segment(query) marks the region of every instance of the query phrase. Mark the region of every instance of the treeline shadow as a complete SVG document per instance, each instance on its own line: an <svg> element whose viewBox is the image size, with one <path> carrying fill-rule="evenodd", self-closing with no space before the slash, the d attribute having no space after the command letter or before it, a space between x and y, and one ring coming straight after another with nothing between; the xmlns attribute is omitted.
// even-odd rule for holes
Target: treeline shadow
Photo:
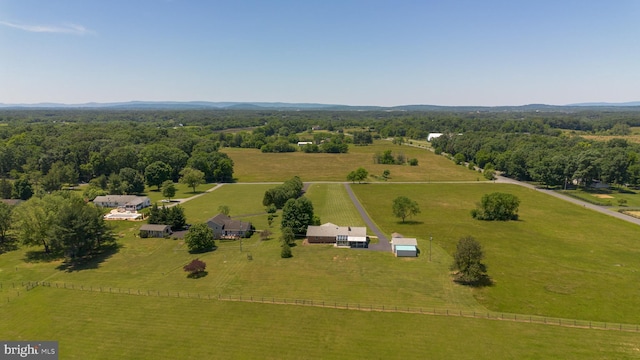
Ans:
<svg viewBox="0 0 640 360"><path fill-rule="evenodd" d="M5 237L5 239L4 240L0 240L0 254L6 253L7 252L14 251L18 249L18 242L15 238L9 237Z"/></svg>
<svg viewBox="0 0 640 360"><path fill-rule="evenodd" d="M407 220L403 222L402 221L398 221L397 224L400 225L421 225L425 223L423 221L411 220Z"/></svg>
<svg viewBox="0 0 640 360"><path fill-rule="evenodd" d="M453 281L461 285L477 288L493 287L494 283L492 279L487 275L482 275L478 280L470 282L468 281L462 281L462 280L458 278Z"/></svg>
<svg viewBox="0 0 640 360"><path fill-rule="evenodd" d="M121 246L118 244L111 244L100 247L101 248L87 255L79 257L65 259L56 269L61 271L70 272L94 269L99 268L101 264L118 252Z"/></svg>
<svg viewBox="0 0 640 360"><path fill-rule="evenodd" d="M216 251L218 248L218 246L215 246L209 249L197 249L189 250L188 252L191 254L201 254Z"/></svg>

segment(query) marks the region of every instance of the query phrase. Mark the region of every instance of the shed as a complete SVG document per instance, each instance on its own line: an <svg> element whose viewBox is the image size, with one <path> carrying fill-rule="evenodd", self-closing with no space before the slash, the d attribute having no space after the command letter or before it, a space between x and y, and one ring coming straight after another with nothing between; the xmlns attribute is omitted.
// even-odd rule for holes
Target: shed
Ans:
<svg viewBox="0 0 640 360"><path fill-rule="evenodd" d="M417 257L418 252L417 245L417 238L411 238L397 237L392 239L392 250L396 257Z"/></svg>
<svg viewBox="0 0 640 360"><path fill-rule="evenodd" d="M171 228L169 225L157 224L145 224L140 227L140 237L149 237L162 238L166 236L171 234Z"/></svg>
<svg viewBox="0 0 640 360"><path fill-rule="evenodd" d="M399 245L395 247L395 255L398 257L417 257L417 250L416 246L410 245Z"/></svg>

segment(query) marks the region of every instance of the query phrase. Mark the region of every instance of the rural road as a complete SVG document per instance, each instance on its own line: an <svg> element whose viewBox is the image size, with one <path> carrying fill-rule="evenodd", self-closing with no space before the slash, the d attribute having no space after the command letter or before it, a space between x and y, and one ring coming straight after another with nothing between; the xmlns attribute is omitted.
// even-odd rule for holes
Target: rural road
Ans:
<svg viewBox="0 0 640 360"><path fill-rule="evenodd" d="M522 182L501 176L497 176L496 183L505 183L517 185L529 188L540 192L566 201L584 207L584 208L599 212L640 226L640 219L635 218L615 211L611 211L606 207L596 205L556 192L556 191L538 188L528 183Z"/></svg>

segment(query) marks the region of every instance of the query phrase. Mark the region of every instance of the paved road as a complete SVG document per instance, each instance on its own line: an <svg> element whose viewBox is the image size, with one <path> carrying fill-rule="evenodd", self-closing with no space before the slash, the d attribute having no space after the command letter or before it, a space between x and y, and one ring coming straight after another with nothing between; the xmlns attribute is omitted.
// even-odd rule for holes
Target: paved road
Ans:
<svg viewBox="0 0 640 360"><path fill-rule="evenodd" d="M500 176L498 176L496 182L513 184L529 188L566 201L583 207L592 210L638 225L640 225L640 219L635 218L609 209L608 207L600 206L593 204L559 193L556 191L538 188L531 184Z"/></svg>
<svg viewBox="0 0 640 360"><path fill-rule="evenodd" d="M378 244L373 244L369 245L369 250L380 251L391 251L391 245L388 239L385 234L380 231L376 225L368 215L358 200L355 196L349 184L350 183L344 183L345 188L351 199L353 203L358 210L361 216L371 231L376 234L379 240Z"/></svg>

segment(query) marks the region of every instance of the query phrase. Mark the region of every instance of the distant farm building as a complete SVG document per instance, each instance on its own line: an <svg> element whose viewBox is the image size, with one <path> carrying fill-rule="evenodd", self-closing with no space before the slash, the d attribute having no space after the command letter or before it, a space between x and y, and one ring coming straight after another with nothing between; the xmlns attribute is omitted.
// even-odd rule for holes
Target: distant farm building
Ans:
<svg viewBox="0 0 640 360"><path fill-rule="evenodd" d="M146 237L153 238L162 238L171 234L171 228L169 225L153 224L145 224L140 227L140 236L144 238Z"/></svg>
<svg viewBox="0 0 640 360"><path fill-rule="evenodd" d="M406 238L399 234L393 233L391 242L392 246L392 251L396 257L417 257L418 253L417 242L417 238Z"/></svg>
<svg viewBox="0 0 640 360"><path fill-rule="evenodd" d="M253 231L253 227L251 223L233 219L226 215L222 214L218 214L207 221L208 227L212 229L214 234L214 238L219 239L232 239L251 236Z"/></svg>
<svg viewBox="0 0 640 360"><path fill-rule="evenodd" d="M98 196L92 201L95 205L103 207L111 207L122 208L127 211L136 211L151 206L151 202L148 197L144 197L133 195L107 195L103 196Z"/></svg>
<svg viewBox="0 0 640 360"><path fill-rule="evenodd" d="M332 223L326 223L319 226L309 226L306 235L308 243L317 243L334 244L339 247L362 248L368 248L368 244L369 242L366 233L366 227L339 226Z"/></svg>
<svg viewBox="0 0 640 360"><path fill-rule="evenodd" d="M439 137L443 135L443 133L429 133L427 139L428 142L432 141L434 139Z"/></svg>
<svg viewBox="0 0 640 360"><path fill-rule="evenodd" d="M300 141L296 143L298 144L296 145L301 146L311 145L314 143L310 141Z"/></svg>

